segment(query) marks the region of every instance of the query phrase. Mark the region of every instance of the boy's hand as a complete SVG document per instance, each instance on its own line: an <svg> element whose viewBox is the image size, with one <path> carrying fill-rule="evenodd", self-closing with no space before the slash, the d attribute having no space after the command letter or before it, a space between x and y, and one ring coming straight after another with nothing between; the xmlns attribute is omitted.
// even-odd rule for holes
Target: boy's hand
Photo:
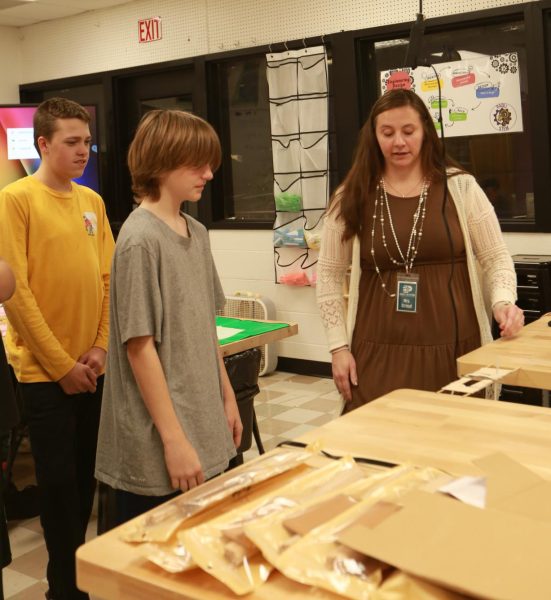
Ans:
<svg viewBox="0 0 551 600"><path fill-rule="evenodd" d="M78 362L88 366L95 372L96 376L98 376L102 373L105 366L106 358L106 352L104 349L94 346L90 348L91 349L79 357Z"/></svg>
<svg viewBox="0 0 551 600"><path fill-rule="evenodd" d="M233 389L229 388L226 392L224 398L224 409L229 428L232 434L235 447L240 447L243 428L239 412L235 395Z"/></svg>
<svg viewBox="0 0 551 600"><path fill-rule="evenodd" d="M185 437L181 437L180 439L164 443L165 462L171 480L171 484L174 489L179 489L185 492L199 485L204 482L204 477L199 459L195 450Z"/></svg>
<svg viewBox="0 0 551 600"><path fill-rule="evenodd" d="M87 365L77 362L73 368L64 376L58 381L64 392L64 393L69 395L88 392L95 392L97 376L95 372Z"/></svg>

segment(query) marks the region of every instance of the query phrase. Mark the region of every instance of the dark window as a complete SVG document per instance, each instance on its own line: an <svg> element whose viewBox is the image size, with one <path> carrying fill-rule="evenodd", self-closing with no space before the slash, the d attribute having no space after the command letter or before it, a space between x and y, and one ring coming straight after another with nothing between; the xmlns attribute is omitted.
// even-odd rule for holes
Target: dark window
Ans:
<svg viewBox="0 0 551 600"><path fill-rule="evenodd" d="M223 163L220 172L214 181L216 192L213 198L223 198L223 202L213 202L212 213L212 225L228 226L230 223L271 226L275 217L274 206L270 114L265 55L257 55L231 59L210 64L211 80L209 116L219 132L223 149Z"/></svg>
<svg viewBox="0 0 551 600"><path fill-rule="evenodd" d="M165 109L193 111L193 99L194 71L192 66L183 64L168 68L155 65L141 71L133 71L114 78L115 96L115 121L117 129L117 143L116 164L118 179L118 187L117 200L122 221L124 221L134 205L134 200L131 188L131 180L127 165L127 152L137 126L143 115L152 109ZM185 203L184 210L197 217L197 203Z"/></svg>
<svg viewBox="0 0 551 600"><path fill-rule="evenodd" d="M162 110L179 110L189 112L193 112L193 107L191 95L187 96L173 96L165 98L155 98L140 100L140 111L142 116L151 110L161 109Z"/></svg>

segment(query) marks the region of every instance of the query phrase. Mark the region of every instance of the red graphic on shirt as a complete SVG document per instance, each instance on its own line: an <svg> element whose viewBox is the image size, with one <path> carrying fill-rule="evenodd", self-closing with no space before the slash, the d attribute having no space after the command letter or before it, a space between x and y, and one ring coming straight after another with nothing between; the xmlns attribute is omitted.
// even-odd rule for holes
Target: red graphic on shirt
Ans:
<svg viewBox="0 0 551 600"><path fill-rule="evenodd" d="M88 235L92 236L95 235L95 231L94 226L91 220L85 215L83 215L86 230Z"/></svg>

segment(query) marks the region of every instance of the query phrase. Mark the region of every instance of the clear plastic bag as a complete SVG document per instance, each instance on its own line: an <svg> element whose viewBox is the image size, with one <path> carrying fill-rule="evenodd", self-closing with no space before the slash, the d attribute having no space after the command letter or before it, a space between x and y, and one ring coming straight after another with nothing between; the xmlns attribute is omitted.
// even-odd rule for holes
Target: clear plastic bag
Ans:
<svg viewBox="0 0 551 600"><path fill-rule="evenodd" d="M284 525L294 513L270 515L251 526L245 525L245 533L262 551L266 558L287 577L303 584L322 588L356 600L367 600L379 588L389 567L383 563L362 555L338 542L337 536L340 531L354 523L370 507L380 500L395 500L410 490L441 476L442 472L435 469L419 469L407 466L401 466L357 482L339 490L338 494L346 494L356 499L357 503L302 536L292 532ZM301 516L297 510L295 516ZM314 504L318 499L308 504Z"/></svg>
<svg viewBox="0 0 551 600"><path fill-rule="evenodd" d="M178 541L174 544L161 546L162 545L151 543L147 543L141 546L143 554L148 560L170 573L180 573L191 569L197 566L188 550L182 543Z"/></svg>
<svg viewBox="0 0 551 600"><path fill-rule="evenodd" d="M351 458L336 461L302 475L278 490L276 495L272 492L250 502L203 524L179 533L177 538L188 549L196 563L204 570L228 586L235 594L242 595L251 592L266 581L273 567L244 533L245 527L269 515L282 515L299 506L312 497L321 496L363 477L363 472Z"/></svg>
<svg viewBox="0 0 551 600"><path fill-rule="evenodd" d="M294 468L308 460L316 451L315 446L304 449L278 449L264 455L255 461L238 469L223 474L149 512L141 518L134 521L121 530L121 540L129 542L166 542L181 524L188 518L211 506L252 486Z"/></svg>

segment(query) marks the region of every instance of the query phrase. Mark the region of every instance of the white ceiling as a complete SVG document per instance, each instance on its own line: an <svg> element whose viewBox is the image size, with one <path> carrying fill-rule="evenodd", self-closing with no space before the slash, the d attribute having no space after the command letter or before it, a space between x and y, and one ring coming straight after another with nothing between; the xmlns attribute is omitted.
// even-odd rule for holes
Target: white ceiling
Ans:
<svg viewBox="0 0 551 600"><path fill-rule="evenodd" d="M132 0L0 0L0 25L18 27L25 26L44 21L57 19L75 15L85 12L109 7L124 4Z"/></svg>

